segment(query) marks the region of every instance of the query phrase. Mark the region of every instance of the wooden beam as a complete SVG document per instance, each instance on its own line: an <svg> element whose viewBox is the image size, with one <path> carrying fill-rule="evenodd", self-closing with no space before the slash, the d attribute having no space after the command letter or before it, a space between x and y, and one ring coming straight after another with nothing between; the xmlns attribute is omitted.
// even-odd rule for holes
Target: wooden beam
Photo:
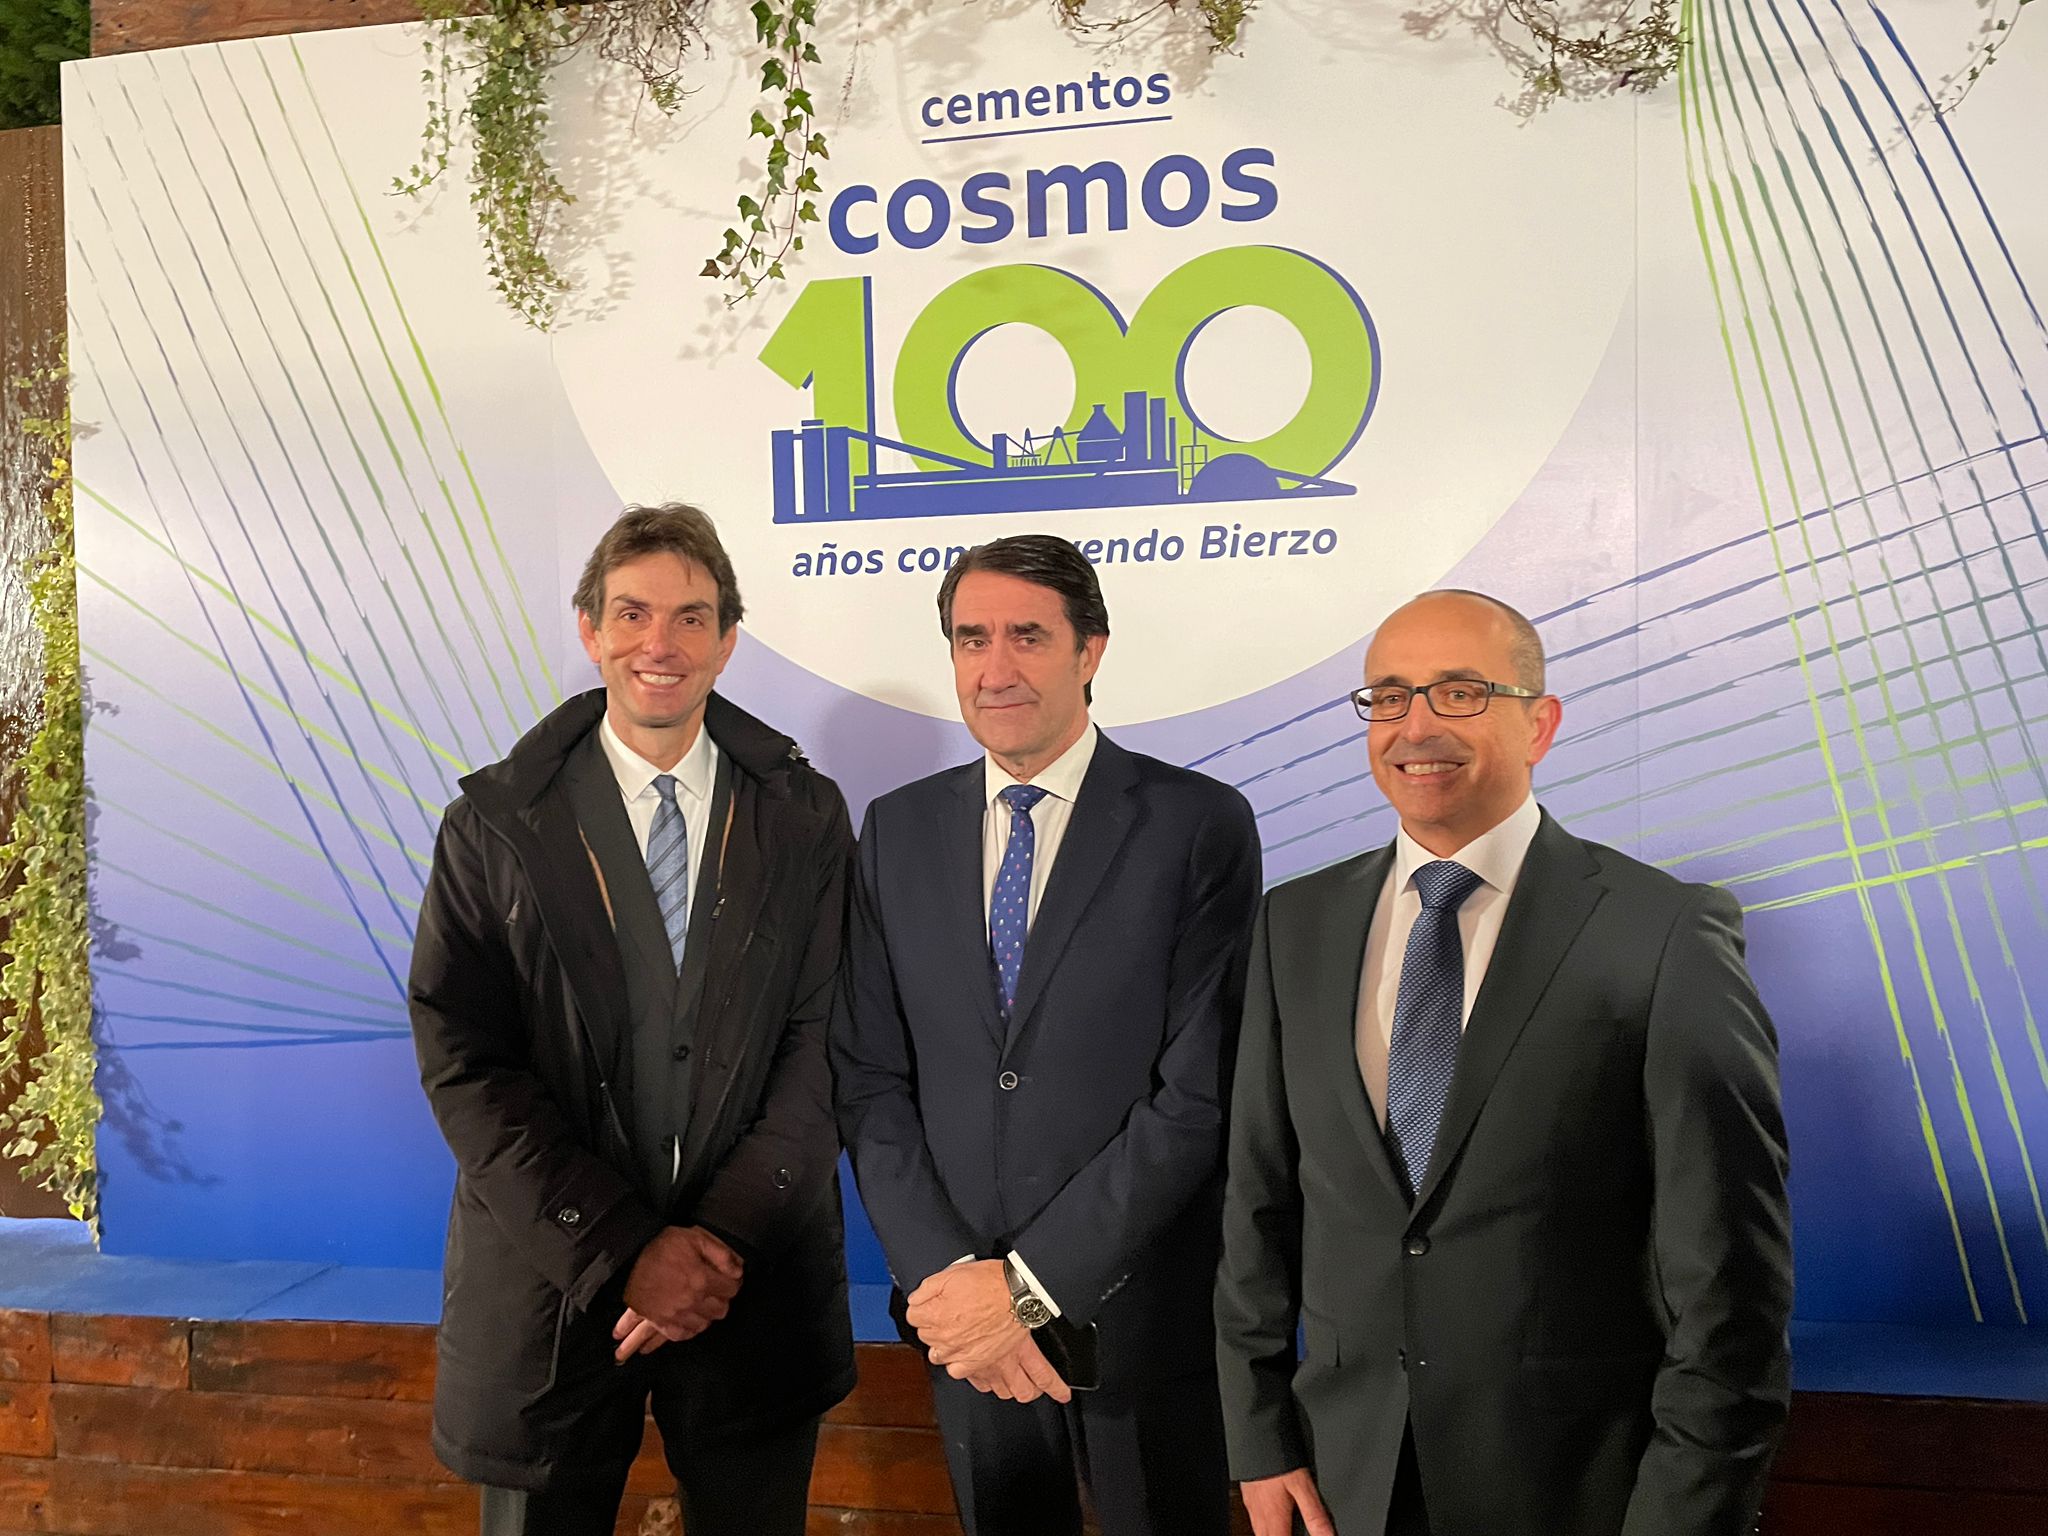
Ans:
<svg viewBox="0 0 2048 1536"><path fill-rule="evenodd" d="M178 0L95 0L92 9L92 51L95 56L236 39L419 20L417 0Z"/></svg>

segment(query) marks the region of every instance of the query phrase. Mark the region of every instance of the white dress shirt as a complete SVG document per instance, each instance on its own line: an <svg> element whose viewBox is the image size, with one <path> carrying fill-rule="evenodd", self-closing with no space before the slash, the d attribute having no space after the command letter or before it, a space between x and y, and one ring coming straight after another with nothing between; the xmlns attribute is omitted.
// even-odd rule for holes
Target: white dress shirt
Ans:
<svg viewBox="0 0 2048 1536"><path fill-rule="evenodd" d="M1397 834L1394 855L1369 928L1356 1012L1357 1061L1378 1123L1385 1129L1389 1050L1403 962L1411 930L1423 907L1412 878L1418 868L1439 858L1414 841L1404 829ZM1509 816L1450 857L1482 880L1458 911L1464 983L1461 1028L1467 1023L1497 942L1505 913L1541 817L1533 795Z"/></svg>
<svg viewBox="0 0 2048 1536"><path fill-rule="evenodd" d="M983 899L985 932L994 890L1010 837L1012 813L998 798L1003 790L1025 781L1047 791L1029 813L1033 824L1033 865L1027 912L1027 926L1036 919L1048 878L1095 750L1099 734L1091 721L1074 744L1029 781L1017 780L990 755L985 757ZM1009 1259L1030 1290L1057 1316L1061 1312L1057 1302L1038 1282L1021 1254L1012 1249Z"/></svg>
<svg viewBox="0 0 2048 1536"><path fill-rule="evenodd" d="M1034 858L1027 913L1027 928L1036 918L1048 878L1095 750L1098 733L1091 721L1076 742L1030 781L1017 780L991 756L984 757L983 909L986 928L995 885L1010 838L1012 813L998 798L1003 791L1024 781L1047 791L1030 812L1034 833Z"/></svg>
<svg viewBox="0 0 2048 1536"><path fill-rule="evenodd" d="M653 781L666 771L677 779L677 803L686 824L690 893L693 898L709 832L710 802L716 774L717 748L701 725L693 743L673 769L660 769L622 742L607 713L600 725L600 740L615 775L640 852L645 859L654 819L662 799Z"/></svg>

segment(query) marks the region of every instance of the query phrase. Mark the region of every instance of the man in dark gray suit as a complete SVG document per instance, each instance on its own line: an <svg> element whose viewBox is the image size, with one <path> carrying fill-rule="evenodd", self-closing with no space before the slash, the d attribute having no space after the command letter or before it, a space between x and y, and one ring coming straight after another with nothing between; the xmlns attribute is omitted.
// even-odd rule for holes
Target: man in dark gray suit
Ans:
<svg viewBox="0 0 2048 1536"><path fill-rule="evenodd" d="M1242 1005L1245 952L1259 888L1258 834L1244 796L1211 778L1119 748L1089 720L1090 687L1108 640L1108 616L1092 566L1069 541L1027 534L973 548L949 572L938 599L964 718L986 755L878 798L865 820L848 931L846 988L831 1036L840 1122L864 1199L905 1302L905 1330L930 1350L938 1415L962 1517L973 1536L1079 1536L1078 1470L1087 1481L1104 1536L1225 1536L1228 1507L1211 1317L1231 1043Z"/></svg>
<svg viewBox="0 0 2048 1536"><path fill-rule="evenodd" d="M1480 594L1438 591L1395 611L1374 635L1358 693L1374 777L1401 816L1395 843L1275 888L1258 921L1234 1102L1217 1327L1231 1461L1258 1536L1420 1536L1734 1536L1751 1531L1787 1406L1791 1253L1774 1033L1745 968L1737 903L1566 833L1531 798L1531 771L1555 738L1562 705L1544 691L1541 642L1521 614Z"/></svg>

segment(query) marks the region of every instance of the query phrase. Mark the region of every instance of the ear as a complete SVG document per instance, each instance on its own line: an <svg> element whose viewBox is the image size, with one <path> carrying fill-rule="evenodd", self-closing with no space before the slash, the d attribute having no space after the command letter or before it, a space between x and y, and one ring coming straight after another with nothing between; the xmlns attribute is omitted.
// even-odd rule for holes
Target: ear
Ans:
<svg viewBox="0 0 2048 1536"><path fill-rule="evenodd" d="M577 617L578 634L588 657L594 665L600 662L600 644L598 634L587 613L578 608Z"/></svg>
<svg viewBox="0 0 2048 1536"><path fill-rule="evenodd" d="M1099 669L1109 639L1108 635L1092 635L1085 639L1081 648L1081 678L1084 684L1091 682Z"/></svg>
<svg viewBox="0 0 2048 1536"><path fill-rule="evenodd" d="M1552 746L1561 723L1562 703L1555 695L1544 695L1530 705L1535 728L1526 762L1532 767L1542 760Z"/></svg>
<svg viewBox="0 0 2048 1536"><path fill-rule="evenodd" d="M721 675L731 658L740 635L741 626L736 622L721 635L718 646L716 667L714 677Z"/></svg>

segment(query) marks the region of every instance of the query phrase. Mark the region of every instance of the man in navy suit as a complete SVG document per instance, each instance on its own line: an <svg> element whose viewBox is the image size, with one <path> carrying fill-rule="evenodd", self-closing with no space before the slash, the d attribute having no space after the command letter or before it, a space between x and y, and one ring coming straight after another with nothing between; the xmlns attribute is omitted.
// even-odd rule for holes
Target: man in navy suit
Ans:
<svg viewBox="0 0 2048 1536"><path fill-rule="evenodd" d="M957 1503L972 1536L1070 1536L1080 1530L1079 1482L1086 1481L1104 1536L1222 1536L1228 1526L1227 1488L1209 1299L1218 1260L1224 1113L1260 874L1256 825L1244 797L1214 779L1120 749L1092 725L1088 710L1110 627L1093 567L1067 540L1028 534L973 548L948 571L938 597L963 716L986 756L878 798L863 829L844 990L832 1037L840 1129L903 1302L905 1332L928 1351Z"/></svg>

